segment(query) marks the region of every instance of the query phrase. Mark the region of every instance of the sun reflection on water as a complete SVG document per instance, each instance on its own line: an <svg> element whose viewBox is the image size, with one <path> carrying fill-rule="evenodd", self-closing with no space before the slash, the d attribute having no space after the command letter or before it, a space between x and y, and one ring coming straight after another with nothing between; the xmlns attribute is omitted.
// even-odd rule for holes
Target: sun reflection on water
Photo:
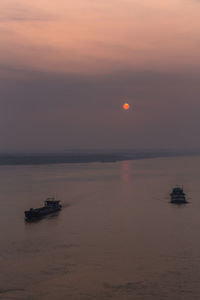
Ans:
<svg viewBox="0 0 200 300"><path fill-rule="evenodd" d="M131 170L130 161L122 161L121 163L121 167L122 181L126 183L130 181L130 172Z"/></svg>

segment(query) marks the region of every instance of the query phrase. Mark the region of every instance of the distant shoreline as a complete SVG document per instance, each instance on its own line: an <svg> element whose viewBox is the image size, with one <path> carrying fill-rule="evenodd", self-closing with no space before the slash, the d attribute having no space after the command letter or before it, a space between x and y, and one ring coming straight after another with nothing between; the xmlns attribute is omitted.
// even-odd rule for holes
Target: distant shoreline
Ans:
<svg viewBox="0 0 200 300"><path fill-rule="evenodd" d="M0 154L0 166L13 165L42 165L72 163L92 163L96 162L105 163L117 162L127 160L149 159L154 158L186 156L196 155L200 154L199 152L187 152L183 153L173 152L166 152L162 151L158 152L148 151L134 151L136 152L116 153L79 153L57 154Z"/></svg>

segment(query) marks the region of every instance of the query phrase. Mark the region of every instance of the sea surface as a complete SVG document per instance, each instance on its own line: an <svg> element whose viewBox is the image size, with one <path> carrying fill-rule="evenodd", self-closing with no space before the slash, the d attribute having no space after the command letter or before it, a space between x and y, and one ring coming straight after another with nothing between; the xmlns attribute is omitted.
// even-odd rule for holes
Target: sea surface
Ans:
<svg viewBox="0 0 200 300"><path fill-rule="evenodd" d="M200 299L200 156L132 160L109 163L86 163L25 166L21 165L0 166L0 299L5 300L125 300L131 299L138 300L159 300L163 299L178 300L189 300ZM45 198L54 196L62 201L63 207L61 212L32 223L24 223L24 210L34 207L41 207ZM172 187L182 184L189 199L190 204L178 206L169 203L169 194Z"/></svg>

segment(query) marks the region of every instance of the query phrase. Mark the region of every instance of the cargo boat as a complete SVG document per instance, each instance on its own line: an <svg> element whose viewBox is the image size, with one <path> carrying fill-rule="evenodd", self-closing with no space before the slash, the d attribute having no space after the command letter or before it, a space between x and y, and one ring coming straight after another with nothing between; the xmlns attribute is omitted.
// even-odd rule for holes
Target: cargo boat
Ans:
<svg viewBox="0 0 200 300"><path fill-rule="evenodd" d="M169 202L176 204L183 204L188 203L186 199L185 194L183 190L183 188L178 187L174 187L176 188L173 188L171 194L170 192L171 201Z"/></svg>
<svg viewBox="0 0 200 300"><path fill-rule="evenodd" d="M44 206L39 208L34 209L32 208L29 210L24 212L25 216L25 220L28 221L34 221L42 218L50 214L61 210L62 206L60 203L60 200L55 200L55 198L47 198L44 203Z"/></svg>

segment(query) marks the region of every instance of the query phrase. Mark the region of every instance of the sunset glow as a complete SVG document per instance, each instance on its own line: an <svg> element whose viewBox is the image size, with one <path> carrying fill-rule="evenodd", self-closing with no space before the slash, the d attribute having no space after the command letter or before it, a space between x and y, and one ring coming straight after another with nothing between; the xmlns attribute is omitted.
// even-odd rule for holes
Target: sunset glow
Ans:
<svg viewBox="0 0 200 300"><path fill-rule="evenodd" d="M200 143L198 138L200 123L199 113L200 107L200 62L199 58L200 48L199 38L200 34L200 0L170 0L166 1L152 0L100 0L78 0L74 1L56 0L0 0L0 15L0 121L1 151L7 150L30 149L62 149L103 148L140 148L145 147L150 148L192 147ZM184 133L184 139L179 132Z"/></svg>
<svg viewBox="0 0 200 300"><path fill-rule="evenodd" d="M124 102L123 107L124 110L128 110L130 107L131 106L127 103L125 103Z"/></svg>
<svg viewBox="0 0 200 300"><path fill-rule="evenodd" d="M96 73L109 72L125 68L133 68L137 70L144 70L152 68L159 71L164 67L168 69L192 67L196 69L199 64L199 45L196 39L200 32L199 7L198 1L183 1L177 0L165 2L154 0L142 2L138 0L134 1L102 1L78 0L73 2L60 0L56 2L48 1L19 0L16 5L14 0L1 0L0 7L2 17L0 21L0 42L1 46L0 63L7 64L22 68L30 68L35 70L77 73Z"/></svg>

